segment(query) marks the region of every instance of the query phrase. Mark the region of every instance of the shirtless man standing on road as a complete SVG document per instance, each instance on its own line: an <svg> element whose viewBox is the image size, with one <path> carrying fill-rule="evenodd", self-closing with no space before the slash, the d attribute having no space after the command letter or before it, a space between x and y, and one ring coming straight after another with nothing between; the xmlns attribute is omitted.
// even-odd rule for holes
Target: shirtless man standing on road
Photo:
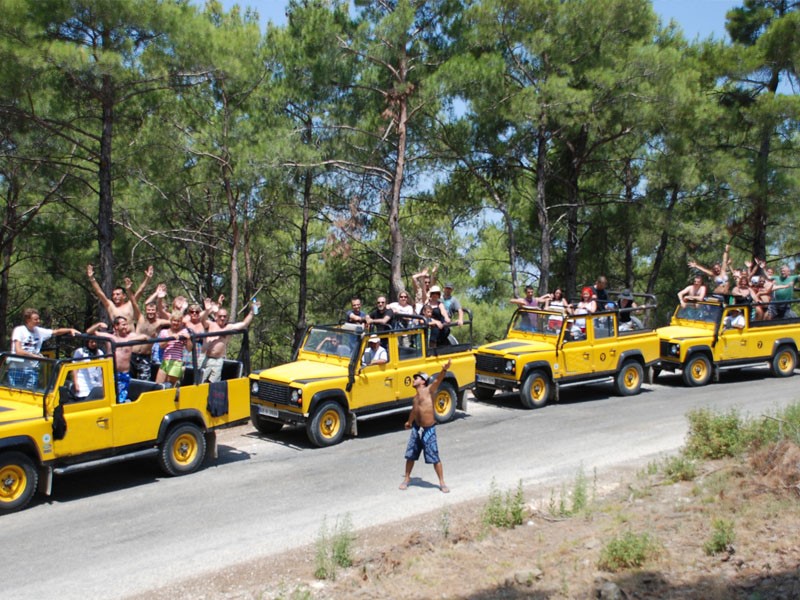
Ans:
<svg viewBox="0 0 800 600"><path fill-rule="evenodd" d="M414 374L412 386L416 389L416 394L413 400L413 407L404 428L412 429L405 454L406 461L404 481L400 484L399 489L406 490L410 483L410 476L414 465L423 450L426 463L432 464L439 479L439 488L444 494L450 491L444 481L442 465L438 453L438 447L435 427L436 423L434 411L433 399L451 364L449 359L442 367L441 373L432 384L428 385L429 376L422 372Z"/></svg>

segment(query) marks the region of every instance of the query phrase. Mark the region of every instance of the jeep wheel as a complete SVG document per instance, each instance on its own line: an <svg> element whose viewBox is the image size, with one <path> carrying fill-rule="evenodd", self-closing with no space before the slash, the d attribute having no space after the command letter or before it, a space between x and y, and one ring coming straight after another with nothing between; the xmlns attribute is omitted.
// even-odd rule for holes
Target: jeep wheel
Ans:
<svg viewBox="0 0 800 600"><path fill-rule="evenodd" d="M712 372L710 361L705 355L695 355L689 359L683 368L682 374L684 383L690 387L698 387L706 385L711 378Z"/></svg>
<svg viewBox="0 0 800 600"><path fill-rule="evenodd" d="M21 452L8 452L0 455L0 512L7 513L22 509L30 502L36 490L38 479L38 473L34 464L30 458Z"/></svg>
<svg viewBox="0 0 800 600"><path fill-rule="evenodd" d="M456 392L452 384L448 382L442 382L437 391L434 400L434 415L437 423L444 423L452 420L456 410Z"/></svg>
<svg viewBox="0 0 800 600"><path fill-rule="evenodd" d="M332 446L340 442L344 436L345 430L345 414L340 404L334 401L329 401L324 403L319 407L311 421L307 423L307 435L310 441L318 447Z"/></svg>
<svg viewBox="0 0 800 600"><path fill-rule="evenodd" d="M204 461L206 450L206 440L204 434L198 426L192 423L184 423L172 429L167 435L166 439L160 448L159 461L161 468L169 475L176 476L190 473L196 471Z"/></svg>
<svg viewBox="0 0 800 600"><path fill-rule="evenodd" d="M614 388L615 393L622 396L630 396L638 394L640 392L643 379L643 369L640 363L634 360L627 360L622 366L615 379Z"/></svg>
<svg viewBox="0 0 800 600"><path fill-rule="evenodd" d="M794 349L789 346L781 346L773 357L771 364L771 370L773 375L777 377L787 377L792 376L797 365L797 355Z"/></svg>
<svg viewBox="0 0 800 600"><path fill-rule="evenodd" d="M472 391L475 398L481 401L487 401L492 399L495 394L495 389L476 385Z"/></svg>
<svg viewBox="0 0 800 600"><path fill-rule="evenodd" d="M546 374L539 369L530 373L524 382L520 391L520 396L522 404L525 408L530 409L543 407L547 404L550 393L550 381Z"/></svg>
<svg viewBox="0 0 800 600"><path fill-rule="evenodd" d="M281 430L283 424L279 422L271 421L260 416L257 408L251 406L251 421L256 430L265 435L274 434Z"/></svg>

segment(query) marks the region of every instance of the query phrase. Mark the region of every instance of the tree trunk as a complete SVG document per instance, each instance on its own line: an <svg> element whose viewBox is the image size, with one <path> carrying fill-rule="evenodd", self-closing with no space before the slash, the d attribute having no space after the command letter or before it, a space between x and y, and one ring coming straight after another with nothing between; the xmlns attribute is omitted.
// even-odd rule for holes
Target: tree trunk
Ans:
<svg viewBox="0 0 800 600"><path fill-rule="evenodd" d="M114 92L112 78L105 74L102 79L102 127L100 143L99 174L98 242L99 250L100 284L105 294L109 297L114 286L113 227L112 153L114 106Z"/></svg>
<svg viewBox="0 0 800 600"><path fill-rule="evenodd" d="M671 189L670 197L666 211L666 220L657 249L647 286L646 293L650 294L654 293L660 269L664 259L669 238L669 232L671 225L673 216L673 212L678 200L679 194L677 186Z"/></svg>
<svg viewBox="0 0 800 600"><path fill-rule="evenodd" d="M623 230L625 253L624 261L625 275L625 287L632 290L634 286L633 257L633 236L630 216L634 209L634 189L633 172L631 166L631 160L627 159L625 169L625 203L623 212L624 216L622 226Z"/></svg>
<svg viewBox="0 0 800 600"><path fill-rule="evenodd" d="M390 300L396 300L400 290L404 289L404 283L402 277L403 237L399 222L400 205L406 156L408 107L408 93L404 92L397 100L398 104L397 123L398 130L397 153L388 213L391 246L392 250L391 263L391 279ZM400 62L398 73L399 83L405 83L407 76L407 59L404 55Z"/></svg>
<svg viewBox="0 0 800 600"><path fill-rule="evenodd" d="M550 290L549 277L551 266L551 239L552 233L547 209L546 186L548 178L547 167L547 141L543 126L540 126L537 133L537 164L536 168L537 182L536 201L537 219L541 233L539 296L546 293Z"/></svg>
<svg viewBox="0 0 800 600"><path fill-rule="evenodd" d="M299 288L298 297L298 303L297 322L295 327L294 344L293 350L297 349L302 341L307 325L306 318L307 314L308 276L308 232L311 215L311 207L313 179L313 172L309 168L304 175L304 182L302 212L302 220L300 232ZM312 124L309 120L307 127L309 137Z"/></svg>

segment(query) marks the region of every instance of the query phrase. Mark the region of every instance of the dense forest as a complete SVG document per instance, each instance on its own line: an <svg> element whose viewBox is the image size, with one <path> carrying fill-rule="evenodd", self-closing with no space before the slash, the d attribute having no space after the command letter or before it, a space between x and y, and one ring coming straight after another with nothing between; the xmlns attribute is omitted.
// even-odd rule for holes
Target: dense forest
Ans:
<svg viewBox="0 0 800 600"><path fill-rule="evenodd" d="M797 233L800 101L796 66L800 61L800 0L746 0L726 16L727 39L687 40L678 28L660 22L648 0L355 0L291 0L285 25L263 27L250 9L224 10L217 0L198 6L185 0L0 0L0 211L0 343L5 344L27 305L41 309L44 325L86 327L101 316L85 272L92 263L107 294L129 276L137 286L149 264L173 294L200 300L224 294L235 316L256 295L262 308L252 327L255 366L286 360L299 333L311 322L336 322L355 292L371 308L378 293L394 299L420 268L438 266L439 282L455 281L457 297L474 311L477 341L501 335L511 311L508 301L530 283L543 293L557 286L573 291L604 273L613 288L653 293L666 313L691 274L686 262L716 262L729 242L735 265L755 256L794 266L800 247Z"/></svg>

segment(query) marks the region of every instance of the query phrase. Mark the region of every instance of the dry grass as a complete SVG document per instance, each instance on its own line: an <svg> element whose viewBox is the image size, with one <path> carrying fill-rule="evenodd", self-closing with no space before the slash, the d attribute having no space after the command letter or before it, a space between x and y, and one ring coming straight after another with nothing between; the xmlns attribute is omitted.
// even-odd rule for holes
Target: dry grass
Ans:
<svg viewBox="0 0 800 600"><path fill-rule="evenodd" d="M449 507L445 527L440 513L358 532L354 547L354 566L343 570L335 582L314 581L313 549L300 549L285 556L265 558L221 574L148 593L147 598L307 599L372 598L428 599L432 598L484 600L533 598L562 599L597 597L603 584L619 591L623 598L719 599L800 598L800 542L794 533L800 529L800 447L786 442L759 450L745 460L727 459L698 464L696 480L672 482L664 475L652 472L616 474L617 481L604 481L590 509L568 518L556 518L546 510L550 489L528 489L524 523L517 528L485 530L480 501ZM609 541L628 532L648 535L659 548L641 567L610 573L597 567ZM712 535L715 520L722 519L732 523L736 541L720 553L709 556L703 548Z"/></svg>

